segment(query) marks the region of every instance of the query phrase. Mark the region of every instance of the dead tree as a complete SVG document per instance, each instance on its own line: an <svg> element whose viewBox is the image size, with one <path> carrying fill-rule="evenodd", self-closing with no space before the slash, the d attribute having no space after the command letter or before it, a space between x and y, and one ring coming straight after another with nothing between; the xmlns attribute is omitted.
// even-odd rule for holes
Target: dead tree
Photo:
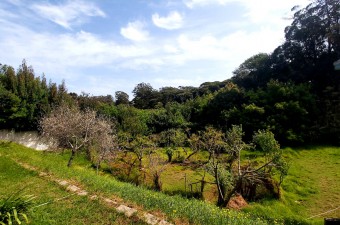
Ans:
<svg viewBox="0 0 340 225"><path fill-rule="evenodd" d="M77 152L83 150L87 150L95 143L101 146L107 141L109 137L103 138L103 135L112 136L113 132L110 121L102 118L98 118L94 110L86 109L85 111L81 111L76 107L72 107L65 105L61 105L50 113L41 119L40 126L43 136L50 138L57 142L59 148L68 148L72 151L67 166L70 167Z"/></svg>

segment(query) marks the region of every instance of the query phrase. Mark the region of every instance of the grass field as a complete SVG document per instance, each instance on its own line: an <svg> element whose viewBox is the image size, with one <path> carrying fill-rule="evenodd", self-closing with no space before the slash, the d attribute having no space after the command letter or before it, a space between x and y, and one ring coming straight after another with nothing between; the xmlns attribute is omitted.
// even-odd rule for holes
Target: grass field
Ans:
<svg viewBox="0 0 340 225"><path fill-rule="evenodd" d="M108 174L98 175L88 162L81 157L77 157L72 168L66 167L68 155L51 153L38 152L13 143L3 142L0 145L0 157L2 161L6 161L13 165L14 160L30 164L40 170L54 175L59 178L69 180L80 185L90 192L109 197L115 196L124 200L125 203L134 207L155 213L166 218L176 224L203 224L211 225L228 224L262 225L269 224L260 218L252 216L251 214L233 211L233 210L220 209L214 205L193 199L191 200L183 198L179 196L169 196L165 194L148 190L142 187L137 187L128 183L119 182ZM122 221L116 214L94 202L89 203L89 199L85 197L75 197L67 200L66 202L60 201L38 209L30 215L33 224L111 224L106 221L101 221L101 217L108 213L112 213L112 218L116 218L117 224L130 224L128 223L139 224L134 221ZM37 187L31 186L33 188L26 190L31 194L38 196L40 198L39 203L67 195L67 192L62 191L57 187L45 181L39 181L37 174L27 171L22 175L21 180L16 178L16 172L12 173L7 170L8 165L1 169L2 176L7 177L9 185L20 186L32 183L37 184ZM7 188L1 191L1 195L10 194ZM15 166L10 166L18 171L26 169ZM47 215L50 211L52 215Z"/></svg>
<svg viewBox="0 0 340 225"><path fill-rule="evenodd" d="M290 168L289 173L282 185L283 193L283 198L281 201L271 200L264 200L258 203L252 203L250 207L245 211L264 216L268 218L285 218L287 224L295 224L299 222L302 224L324 224L324 218L340 218L340 209L328 213L322 214L323 213L336 208L340 206L340 148L330 147L312 147L307 149L301 149L293 150L289 148L285 149L285 154L290 162Z"/></svg>
<svg viewBox="0 0 340 225"><path fill-rule="evenodd" d="M109 174L96 175L90 164L81 157L77 157L73 168L67 168L66 163L68 158L67 154L44 153L34 151L12 143L1 143L0 148L0 175L8 188L0 188L0 195L9 193L11 189L16 189L26 183L31 188L24 191L34 190L34 194L39 196L39 203L49 201L63 197L69 194L53 184L41 179L33 172L27 171L15 164L11 159L19 160L38 167L45 172L50 172L59 177L72 180L85 186L87 190L97 193L101 193L108 196L115 195L134 205L160 214L177 223L206 224L266 224L266 222L256 218L266 218L268 224L282 223L289 224L323 224L323 217L340 217L340 210L335 211L309 219L308 218L338 207L340 200L340 172L339 168L340 160L340 148L321 147L293 150L288 148L284 150L286 158L290 161L291 166L288 175L282 185L283 196L282 200L265 199L260 202L252 203L245 210L247 214L226 210L221 210L213 205L201 201L184 199L178 196L172 197L129 184L116 181ZM136 219L125 220L124 216L115 213L111 210L101 206L97 201L89 202L86 197L73 196L62 201L55 202L46 206L38 208L32 212L31 218L36 222L32 224L60 224L60 221L74 221L68 224L144 224ZM192 180L199 178L200 171L194 171L184 165L174 164L164 172L164 189L170 192L183 189L184 177L183 172ZM107 220L99 220L104 215L109 215ZM90 218L84 221L84 217L80 214ZM47 223L38 221L52 221ZM20 174L17 179L15 174Z"/></svg>
<svg viewBox="0 0 340 225"><path fill-rule="evenodd" d="M55 184L39 177L37 173L24 169L9 158L4 156L0 156L0 178L1 182L0 189L0 197L4 196L8 196L22 189L21 194L32 194L37 198L35 198L33 207L41 204L50 203L39 207L33 208L27 213L30 224L40 224L44 225L49 224L54 224L58 225L63 224L118 224L141 224L139 225L146 224L135 218L127 218L123 215L117 213L113 210L99 203L99 201L91 201L86 197L81 197L76 195L72 195L59 187Z"/></svg>

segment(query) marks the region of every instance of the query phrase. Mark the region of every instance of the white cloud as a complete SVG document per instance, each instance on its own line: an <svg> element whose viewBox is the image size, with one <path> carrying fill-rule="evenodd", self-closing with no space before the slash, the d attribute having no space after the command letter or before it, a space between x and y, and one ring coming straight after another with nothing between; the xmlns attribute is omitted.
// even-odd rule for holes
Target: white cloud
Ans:
<svg viewBox="0 0 340 225"><path fill-rule="evenodd" d="M202 6L214 4L224 5L229 2L236 1L234 0L184 0L185 5L190 8L194 8L196 6Z"/></svg>
<svg viewBox="0 0 340 225"><path fill-rule="evenodd" d="M260 23L271 23L284 22L282 17L288 16L289 13L291 8L296 5L300 5L305 6L311 1L307 0L294 0L276 1L274 4L272 0L261 0L261 4L259 4L259 1L240 0L236 0L239 2L245 7L247 11L245 14L246 17L250 19L251 22ZM282 14L283 9L285 9L286 14Z"/></svg>
<svg viewBox="0 0 340 225"><path fill-rule="evenodd" d="M63 5L55 5L48 3L36 4L32 5L32 9L38 13L41 16L48 19L61 26L67 29L72 29L72 26L84 23L85 17L95 17L97 16L102 17L106 16L104 12L92 3L87 1L76 0L72 1L70 0Z"/></svg>
<svg viewBox="0 0 340 225"><path fill-rule="evenodd" d="M197 38L191 38L184 34L183 34L178 37L177 41L179 49L180 49L180 53L175 61L179 62L182 60L184 64L185 61L200 60L225 60L225 55L226 53L223 47L219 45L219 41L214 36L210 35L205 35L201 37Z"/></svg>
<svg viewBox="0 0 340 225"><path fill-rule="evenodd" d="M181 14L176 11L171 11L167 17L160 17L157 13L152 15L152 20L155 25L161 28L167 29L169 30L178 29L182 27L183 19L181 15Z"/></svg>
<svg viewBox="0 0 340 225"><path fill-rule="evenodd" d="M290 7L308 0L289 0L273 2L269 0L254 1L244 0L189 0L184 3L193 8L186 12L187 8L173 8L179 4L171 6L173 10L180 10L185 12L185 22L186 29L180 29L183 25L183 16L176 11L163 15L156 14L152 15L152 21L154 25L166 29L173 29L170 35L162 29L146 29L147 24L124 15L120 17L127 24L120 29L120 35L113 32L117 29L109 30L108 34L96 34L83 31L58 33L60 29L52 31L39 27L43 18L47 18L68 29L72 29L75 25L86 22L86 18L93 16L106 16L102 11L88 1L68 1L65 5L37 4L32 7L23 4L20 11L8 11L6 7L0 8L0 46L0 51L7 54L0 54L0 62L15 66L24 58L36 69L38 76L43 72L56 83L63 78L72 91L82 90L94 94L105 94L117 90L122 90L128 92L133 89L133 85L142 82L148 82L162 86L198 85L203 82L207 81L227 79L231 72L245 60L255 54L262 52L271 53L284 39L283 28L291 22L282 19L284 12L289 12ZM228 2L238 3L243 9L244 14L226 21L224 11L228 12ZM103 20L103 28L112 29L112 21ZM213 7L221 8L224 4L225 7L216 14ZM212 7L203 7L211 3ZM196 11L196 6L203 6ZM33 10L41 16L37 17ZM95 30L81 27L85 30ZM134 42L124 40L126 38ZM232 26L228 24L237 24Z"/></svg>
<svg viewBox="0 0 340 225"><path fill-rule="evenodd" d="M127 26L120 29L120 32L122 36L133 41L145 41L149 39L149 35L148 31L144 30L144 25L143 23L139 21L134 21L136 22L129 22Z"/></svg>
<svg viewBox="0 0 340 225"><path fill-rule="evenodd" d="M102 39L94 34L82 31L77 33L60 34L36 33L29 29L13 23L6 23L4 27L0 27L0 33L6 32L6 36L0 36L0 51L8 53L0 56L0 62L15 66L24 58L31 62L38 71L43 71L52 76L54 75L61 76L65 78L70 78L78 75L69 71L79 68L92 68L97 66L102 67L107 67L113 65L117 67L122 67L132 59L136 58L142 58L147 57L152 54L154 50L149 45L148 47L132 45L120 45L113 40L108 40ZM62 67L69 72L62 71Z"/></svg>

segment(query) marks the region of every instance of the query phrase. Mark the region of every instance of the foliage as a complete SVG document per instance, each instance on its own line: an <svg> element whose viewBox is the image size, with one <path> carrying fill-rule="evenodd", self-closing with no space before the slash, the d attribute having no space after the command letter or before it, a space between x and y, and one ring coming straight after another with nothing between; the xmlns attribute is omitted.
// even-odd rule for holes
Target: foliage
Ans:
<svg viewBox="0 0 340 225"><path fill-rule="evenodd" d="M8 197L6 198L0 199L0 224L9 224L7 225L14 224L21 224L24 220L27 224L28 222L28 218L26 214L28 210L32 207L33 203L34 196L30 195L23 195L22 193L22 189L12 194Z"/></svg>
<svg viewBox="0 0 340 225"><path fill-rule="evenodd" d="M34 71L32 67L27 66L26 62L24 59L16 74L12 67L5 65L1 66L0 71L0 110L1 118L0 123L3 128L21 130L26 130L37 129L38 121L41 116L49 112L52 106L60 103L63 93L67 88L63 85L57 87L55 83L50 83L47 85L45 77L35 77Z"/></svg>
<svg viewBox="0 0 340 225"><path fill-rule="evenodd" d="M158 92L155 90L153 88L150 84L146 83L139 83L141 84L137 84L133 91L134 97L132 101L134 106L137 108L142 109L148 109L152 108L157 104L156 100L156 96Z"/></svg>
<svg viewBox="0 0 340 225"><path fill-rule="evenodd" d="M115 103L116 105L125 104L129 104L129 95L126 93L122 91L116 91L115 94Z"/></svg>
<svg viewBox="0 0 340 225"><path fill-rule="evenodd" d="M243 62L237 69L233 71L233 75L234 75L231 80L238 85L239 85L247 89L248 89L256 87L263 87L268 81L268 77L270 77L270 72L268 69L270 56L268 54L264 53L260 53L253 56L252 56Z"/></svg>
<svg viewBox="0 0 340 225"><path fill-rule="evenodd" d="M120 131L128 133L133 137L137 136L138 135L147 135L149 132L149 128L147 124L150 119L150 115L148 111L138 109L132 106L122 104L117 106L117 114L118 127Z"/></svg>
<svg viewBox="0 0 340 225"><path fill-rule="evenodd" d="M288 165L282 157L282 152L272 133L268 131L259 131L254 134L253 140L259 147L263 153L264 162L253 162L249 159L248 162L242 162L241 156L241 152L250 147L252 145L245 143L242 139L244 134L241 126L232 126L231 130L228 130L225 137L221 132L216 131L211 128L207 129L202 136L209 137L209 139L202 138L206 144L210 138L211 143L207 144L210 154L209 163L206 167L207 171L214 177L216 186L218 191L218 199L217 204L220 206L225 207L231 198L236 192L251 200L257 195L256 190L259 186L263 186L279 198L280 196L280 185L288 171ZM280 175L280 181L278 182L273 181L273 178L276 171L278 171ZM227 153L227 157L221 156L220 151L222 145Z"/></svg>

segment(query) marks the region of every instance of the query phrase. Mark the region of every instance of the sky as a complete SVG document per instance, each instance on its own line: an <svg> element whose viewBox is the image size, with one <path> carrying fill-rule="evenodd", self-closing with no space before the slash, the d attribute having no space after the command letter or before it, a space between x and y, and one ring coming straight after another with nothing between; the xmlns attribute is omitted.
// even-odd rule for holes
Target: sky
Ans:
<svg viewBox="0 0 340 225"><path fill-rule="evenodd" d="M68 91L78 93L84 92L93 95L114 95L116 91L124 91L133 98L132 90L140 83L148 83L157 90L162 87L197 86L205 82L226 80L232 76L232 71L248 58L259 53L270 53L284 41L284 28L290 24L292 15L291 8L297 5L306 6L310 0L28 0L0 0L0 63L9 65L17 69L24 58L28 65L32 65L36 76L45 75L47 79L59 84L65 80Z"/></svg>

